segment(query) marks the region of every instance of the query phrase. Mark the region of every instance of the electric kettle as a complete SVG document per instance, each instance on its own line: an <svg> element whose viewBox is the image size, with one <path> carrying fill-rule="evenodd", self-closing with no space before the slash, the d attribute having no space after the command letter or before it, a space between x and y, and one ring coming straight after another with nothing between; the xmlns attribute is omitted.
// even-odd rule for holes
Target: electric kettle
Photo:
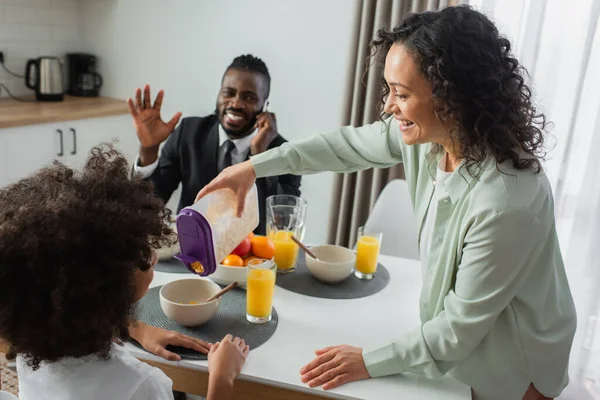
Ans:
<svg viewBox="0 0 600 400"><path fill-rule="evenodd" d="M37 101L62 101L64 96L63 69L61 60L55 57L47 57L46 56L33 59L27 60L25 75L25 83L27 87L35 91Z"/></svg>

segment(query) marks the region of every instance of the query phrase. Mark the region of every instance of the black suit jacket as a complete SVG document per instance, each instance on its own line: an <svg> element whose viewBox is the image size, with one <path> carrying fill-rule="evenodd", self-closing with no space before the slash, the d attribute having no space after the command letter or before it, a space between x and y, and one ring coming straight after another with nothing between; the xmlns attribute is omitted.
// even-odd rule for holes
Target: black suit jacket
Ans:
<svg viewBox="0 0 600 400"><path fill-rule="evenodd" d="M179 125L173 133L167 140L161 152L158 165L155 171L148 179L153 182L156 194L166 203L180 183L182 183L182 193L179 203L177 212L193 203L197 194L201 189L218 175L218 162L219 134L218 130L219 122L215 114L205 117L191 117L182 119ZM286 194L300 196L301 177L293 175L283 175L276 177L259 178L256 183L258 191L260 221L255 233L265 235L266 227L265 221L266 199L269 195ZM269 149L277 147L287 141L279 135L269 144Z"/></svg>

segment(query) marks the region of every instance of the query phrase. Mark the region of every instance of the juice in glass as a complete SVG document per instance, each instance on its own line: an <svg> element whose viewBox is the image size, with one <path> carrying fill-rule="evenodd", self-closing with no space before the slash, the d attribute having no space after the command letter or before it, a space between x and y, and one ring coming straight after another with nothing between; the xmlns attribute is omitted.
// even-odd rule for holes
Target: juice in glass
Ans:
<svg viewBox="0 0 600 400"><path fill-rule="evenodd" d="M275 247L275 251L274 260L279 271L291 272L295 269L300 247L290 238L294 235L294 232L288 231L278 231L276 232L271 232L270 236L274 243Z"/></svg>
<svg viewBox="0 0 600 400"><path fill-rule="evenodd" d="M275 283L277 266L272 260L255 259L248 262L247 275L247 306L246 317L249 322L256 323L265 323L271 321L272 305Z"/></svg>
<svg viewBox="0 0 600 400"><path fill-rule="evenodd" d="M380 248L382 233L374 230L368 230L363 227L359 228L356 252L356 261L355 276L361 279L372 279L376 272L378 259Z"/></svg>
<svg viewBox="0 0 600 400"><path fill-rule="evenodd" d="M288 195L273 195L266 198L266 220L267 236L273 240L275 247L274 259L277 266L278 273L285 274L295 271L299 248L291 239L292 235L301 242L303 239L305 227L307 204L306 200L296 196Z"/></svg>

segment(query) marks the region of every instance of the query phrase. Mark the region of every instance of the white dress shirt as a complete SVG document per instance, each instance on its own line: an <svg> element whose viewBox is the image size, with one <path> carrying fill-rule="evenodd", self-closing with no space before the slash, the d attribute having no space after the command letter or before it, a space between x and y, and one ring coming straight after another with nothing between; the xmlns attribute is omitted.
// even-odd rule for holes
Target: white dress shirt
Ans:
<svg viewBox="0 0 600 400"><path fill-rule="evenodd" d="M230 139L227 135L220 122L218 127L219 137L219 147L228 140L231 140L235 146L231 153L232 163L234 165L246 161L249 153L252 139L256 136L258 129L257 129L248 135L238 139ZM134 162L134 170L136 173L140 173L143 179L150 177L154 172L158 166L159 158L152 164L145 166L139 166L139 155Z"/></svg>

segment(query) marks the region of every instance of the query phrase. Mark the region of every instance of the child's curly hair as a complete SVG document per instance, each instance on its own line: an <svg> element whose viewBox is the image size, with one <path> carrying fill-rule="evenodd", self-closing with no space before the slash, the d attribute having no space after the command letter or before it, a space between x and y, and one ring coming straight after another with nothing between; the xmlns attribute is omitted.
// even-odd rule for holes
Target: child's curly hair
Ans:
<svg viewBox="0 0 600 400"><path fill-rule="evenodd" d="M154 195L152 184L137 177L130 178L130 168L125 158L109 143L92 150L85 166L81 172L75 171L58 162L18 182L0 190L0 337L9 344L11 354L22 354L32 368L37 369L42 361L54 362L64 357L79 357L92 354L107 358L113 338L126 338L135 300L135 270L149 270L153 248L170 244L169 211L165 209L163 201Z"/></svg>

